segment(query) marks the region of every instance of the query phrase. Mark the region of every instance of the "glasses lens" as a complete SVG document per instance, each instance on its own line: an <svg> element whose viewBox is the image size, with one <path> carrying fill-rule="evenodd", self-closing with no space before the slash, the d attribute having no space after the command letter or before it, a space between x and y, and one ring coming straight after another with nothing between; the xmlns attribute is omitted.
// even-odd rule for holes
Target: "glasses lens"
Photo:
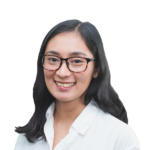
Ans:
<svg viewBox="0 0 150 150"><path fill-rule="evenodd" d="M68 60L69 64L69 68L71 71L80 72L84 71L85 70L87 66L87 62L86 59L82 58L75 57L73 58L69 58Z"/></svg>
<svg viewBox="0 0 150 150"><path fill-rule="evenodd" d="M43 59L43 65L46 69L51 70L55 70L59 68L61 60L60 59L60 58L53 56L44 56Z"/></svg>
<svg viewBox="0 0 150 150"><path fill-rule="evenodd" d="M87 60L83 58L75 57L73 58L69 58L68 61L69 64L68 65L70 70L76 72L81 72L85 70L87 66ZM43 64L44 68L48 69L49 70L56 70L60 67L61 59L59 57L48 55L50 56L44 56L42 62L43 60Z"/></svg>

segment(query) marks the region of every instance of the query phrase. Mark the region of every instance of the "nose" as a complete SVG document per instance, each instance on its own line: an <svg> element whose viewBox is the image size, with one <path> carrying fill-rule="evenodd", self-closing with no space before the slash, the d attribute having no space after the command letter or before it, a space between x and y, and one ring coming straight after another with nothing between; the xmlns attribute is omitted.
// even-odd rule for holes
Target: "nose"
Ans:
<svg viewBox="0 0 150 150"><path fill-rule="evenodd" d="M68 69L67 64L67 62L63 60L60 68L56 71L56 75L57 75L62 78L66 77L71 75L73 73Z"/></svg>

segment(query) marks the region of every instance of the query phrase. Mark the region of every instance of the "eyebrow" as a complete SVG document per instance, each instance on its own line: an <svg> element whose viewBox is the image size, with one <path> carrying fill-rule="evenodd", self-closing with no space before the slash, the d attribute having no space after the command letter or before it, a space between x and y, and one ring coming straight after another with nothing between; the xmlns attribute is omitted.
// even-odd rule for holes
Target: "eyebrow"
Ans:
<svg viewBox="0 0 150 150"><path fill-rule="evenodd" d="M69 55L82 55L87 56L85 53L79 52L78 51L76 52L69 53ZM49 51L45 54L50 53L58 55L61 55L57 52L52 50L50 51Z"/></svg>

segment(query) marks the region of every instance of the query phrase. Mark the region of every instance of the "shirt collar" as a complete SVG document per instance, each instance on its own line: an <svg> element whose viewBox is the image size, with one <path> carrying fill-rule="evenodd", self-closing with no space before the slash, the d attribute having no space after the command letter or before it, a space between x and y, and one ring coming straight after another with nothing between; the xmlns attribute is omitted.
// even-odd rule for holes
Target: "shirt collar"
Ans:
<svg viewBox="0 0 150 150"><path fill-rule="evenodd" d="M92 99L89 103L84 109L81 113L76 119L73 123L72 126L73 128L81 134L84 135L94 120L99 111L100 108L99 108L97 103ZM55 102L53 102L49 107L47 111L46 112L46 118L49 119L53 118L53 115L55 107Z"/></svg>

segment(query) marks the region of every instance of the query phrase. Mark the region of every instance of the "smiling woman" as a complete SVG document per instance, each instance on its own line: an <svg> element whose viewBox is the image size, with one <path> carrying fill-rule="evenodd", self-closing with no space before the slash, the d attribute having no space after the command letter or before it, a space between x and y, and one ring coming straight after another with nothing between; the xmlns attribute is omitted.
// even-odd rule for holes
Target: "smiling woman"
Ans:
<svg viewBox="0 0 150 150"><path fill-rule="evenodd" d="M105 55L101 38L96 28L90 22L82 22L78 20L69 20L58 24L48 32L42 44L38 59L38 69L33 91L33 95L35 106L35 111L29 122L25 126L16 128L16 132L20 133L16 143L15 150L62 150L66 149L73 150L101 150L139 150L139 142L133 130L127 125L128 121L127 114L125 109L117 94L112 87L110 83L110 73L107 61Z"/></svg>

